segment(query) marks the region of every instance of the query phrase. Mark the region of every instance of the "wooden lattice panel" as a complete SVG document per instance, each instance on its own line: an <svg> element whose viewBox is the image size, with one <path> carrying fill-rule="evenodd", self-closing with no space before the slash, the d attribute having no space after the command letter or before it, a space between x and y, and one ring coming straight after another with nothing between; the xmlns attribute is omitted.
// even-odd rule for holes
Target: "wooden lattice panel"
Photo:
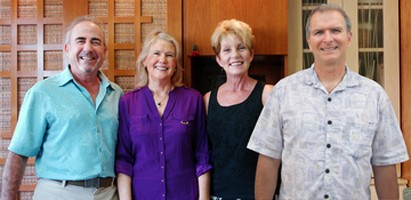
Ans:
<svg viewBox="0 0 411 200"><path fill-rule="evenodd" d="M63 53L64 52L55 50L56 51L45 51L44 54L44 70L55 71L59 71L63 69Z"/></svg>
<svg viewBox="0 0 411 200"><path fill-rule="evenodd" d="M0 25L0 45L10 45L11 41L11 26L9 25Z"/></svg>
<svg viewBox="0 0 411 200"><path fill-rule="evenodd" d="M18 0L18 5L17 10L18 18L36 18L37 16L37 1L35 0Z"/></svg>
<svg viewBox="0 0 411 200"><path fill-rule="evenodd" d="M115 16L133 16L135 15L134 11L135 3L134 1L126 0L115 0L115 4L114 2L115 8L115 13L114 11Z"/></svg>
<svg viewBox="0 0 411 200"><path fill-rule="evenodd" d="M11 0L0 0L0 19L10 19L11 17Z"/></svg>
<svg viewBox="0 0 411 200"><path fill-rule="evenodd" d="M26 77L28 78L24 77L25 78L21 77L23 78L18 78L18 87L17 85L18 91L18 107L20 111L20 109L24 99L24 97L28 89L30 89L37 81L37 79L36 78Z"/></svg>
<svg viewBox="0 0 411 200"><path fill-rule="evenodd" d="M142 0L142 15L145 16L153 16L153 22L151 23L143 24L142 26L141 39L142 42L152 30L157 29L163 30L167 30L167 1L165 0Z"/></svg>
<svg viewBox="0 0 411 200"><path fill-rule="evenodd" d="M10 131L11 129L11 82L10 78L0 78L0 127L0 131L3 132ZM1 154L3 152L0 152L0 156ZM2 157L1 155L0 158Z"/></svg>
<svg viewBox="0 0 411 200"><path fill-rule="evenodd" d="M134 43L135 41L135 28L133 23L116 23L114 27L115 36L114 39L115 43Z"/></svg>
<svg viewBox="0 0 411 200"><path fill-rule="evenodd" d="M17 36L18 40L18 44L21 45L37 44L37 26L35 25L29 25L23 24L25 25L18 25L17 32L18 32Z"/></svg>
<svg viewBox="0 0 411 200"><path fill-rule="evenodd" d="M108 17L108 1L106 0L89 0L88 3L89 1L88 7L89 7L88 11L88 15L98 17Z"/></svg>
<svg viewBox="0 0 411 200"><path fill-rule="evenodd" d="M37 52L35 51L19 51L18 53L17 51L17 56L18 60L16 61L18 62L17 66L17 70L20 71L36 71L37 69Z"/></svg>
<svg viewBox="0 0 411 200"><path fill-rule="evenodd" d="M63 14L63 1L61 0L44 0L44 17L61 17Z"/></svg>
<svg viewBox="0 0 411 200"><path fill-rule="evenodd" d="M115 82L126 92L133 90L135 87L134 88L135 82L135 77L133 76L119 76L115 78Z"/></svg>
<svg viewBox="0 0 411 200"><path fill-rule="evenodd" d="M135 70L136 66L135 58L134 54L134 50L115 50L115 69L122 70Z"/></svg>
<svg viewBox="0 0 411 200"><path fill-rule="evenodd" d="M9 52L0 52L0 72L5 72L5 71L9 72L10 71L11 61L11 53Z"/></svg>
<svg viewBox="0 0 411 200"><path fill-rule="evenodd" d="M63 25L61 24L45 24L44 27L44 44L62 44L63 42Z"/></svg>

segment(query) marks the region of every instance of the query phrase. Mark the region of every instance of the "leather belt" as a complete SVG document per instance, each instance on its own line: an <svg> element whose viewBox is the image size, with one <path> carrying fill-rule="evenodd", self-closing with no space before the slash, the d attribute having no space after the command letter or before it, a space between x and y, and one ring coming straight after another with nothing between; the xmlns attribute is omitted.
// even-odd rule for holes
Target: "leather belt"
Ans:
<svg viewBox="0 0 411 200"><path fill-rule="evenodd" d="M70 185L79 186L87 188L91 188L91 187L95 188L108 187L115 185L116 181L115 182L115 178L110 177L108 178L96 178L85 180L76 181L62 180L54 180L56 181L66 185Z"/></svg>

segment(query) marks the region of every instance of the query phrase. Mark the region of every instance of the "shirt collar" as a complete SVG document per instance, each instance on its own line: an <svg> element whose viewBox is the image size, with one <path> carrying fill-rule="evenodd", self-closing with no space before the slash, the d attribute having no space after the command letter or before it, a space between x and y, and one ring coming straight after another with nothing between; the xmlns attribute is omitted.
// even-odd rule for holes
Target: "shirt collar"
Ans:
<svg viewBox="0 0 411 200"><path fill-rule="evenodd" d="M359 80L357 77L356 73L351 70L350 69L347 65L346 67L346 72L340 84L341 84L341 88L351 87L355 87L359 85ZM314 64L312 64L310 68L307 69L308 73L305 73L304 79L303 80L306 85L312 86L312 85L316 86L321 85L318 83L320 83L319 79L314 69Z"/></svg>
<svg viewBox="0 0 411 200"><path fill-rule="evenodd" d="M63 71L60 75L59 82L59 86L63 86L72 81L74 82L74 79L70 70L71 65L67 65ZM112 84L104 74L99 69L98 74L98 75L100 79L102 86L106 88L110 87L110 88L114 89L114 86L113 88Z"/></svg>

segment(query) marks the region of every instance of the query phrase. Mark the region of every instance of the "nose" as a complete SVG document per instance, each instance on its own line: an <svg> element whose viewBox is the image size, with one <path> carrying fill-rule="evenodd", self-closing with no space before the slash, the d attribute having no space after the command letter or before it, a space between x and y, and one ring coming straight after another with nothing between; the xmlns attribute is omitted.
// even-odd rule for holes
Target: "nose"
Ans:
<svg viewBox="0 0 411 200"><path fill-rule="evenodd" d="M240 50L236 49L232 51L231 54L232 57L236 57L240 55Z"/></svg>
<svg viewBox="0 0 411 200"><path fill-rule="evenodd" d="M83 48L83 49L87 51L91 51L93 48L93 47L90 41L88 41L84 43Z"/></svg>
<svg viewBox="0 0 411 200"><path fill-rule="evenodd" d="M333 41L333 37L330 31L325 31L324 36L324 40L325 42L329 42Z"/></svg>
<svg viewBox="0 0 411 200"><path fill-rule="evenodd" d="M165 54L161 54L159 57L159 61L162 63L166 63L166 59L167 61L166 56Z"/></svg>

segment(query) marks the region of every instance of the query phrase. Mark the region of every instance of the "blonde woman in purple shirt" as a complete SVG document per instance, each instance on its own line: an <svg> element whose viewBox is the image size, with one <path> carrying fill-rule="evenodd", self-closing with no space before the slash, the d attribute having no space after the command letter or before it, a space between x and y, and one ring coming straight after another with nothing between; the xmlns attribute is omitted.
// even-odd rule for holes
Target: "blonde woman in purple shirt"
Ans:
<svg viewBox="0 0 411 200"><path fill-rule="evenodd" d="M209 154L205 120L205 113L201 94L195 90L182 86L182 68L179 63L180 57L179 45L173 36L168 33L160 31L155 31L146 38L142 51L137 60L137 88L122 97L120 101L119 114L119 137L117 146L116 167L120 199L209 199L209 171L212 167L209 163Z"/></svg>

